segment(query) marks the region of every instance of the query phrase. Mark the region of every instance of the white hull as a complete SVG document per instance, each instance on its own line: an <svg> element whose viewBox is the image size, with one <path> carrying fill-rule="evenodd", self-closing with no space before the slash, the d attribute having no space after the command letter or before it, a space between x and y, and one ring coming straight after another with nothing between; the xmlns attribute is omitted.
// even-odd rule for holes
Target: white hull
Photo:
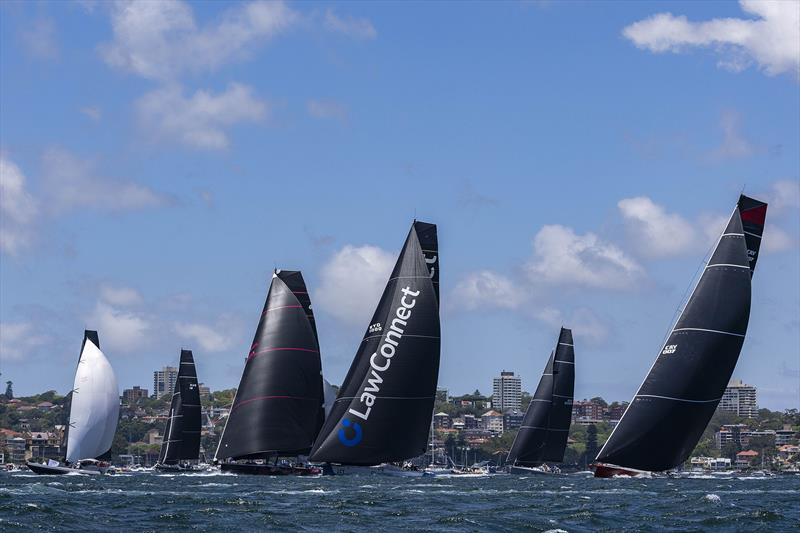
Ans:
<svg viewBox="0 0 800 533"><path fill-rule="evenodd" d="M336 464L329 465L332 470L333 475L381 475L397 477L415 477L432 476L432 473L427 473L423 470L409 470L401 468L391 464L386 464L374 466L341 465ZM327 469L323 469L323 472L327 473Z"/></svg>

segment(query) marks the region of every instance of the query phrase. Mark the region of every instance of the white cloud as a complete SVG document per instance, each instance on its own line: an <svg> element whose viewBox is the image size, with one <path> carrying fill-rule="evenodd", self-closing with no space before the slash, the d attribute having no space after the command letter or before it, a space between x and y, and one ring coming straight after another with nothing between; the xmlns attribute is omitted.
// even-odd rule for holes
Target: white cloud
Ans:
<svg viewBox="0 0 800 533"><path fill-rule="evenodd" d="M343 104L330 100L312 100L307 101L307 112L311 117L319 119L336 119L342 121L346 120L347 116L347 109Z"/></svg>
<svg viewBox="0 0 800 533"><path fill-rule="evenodd" d="M102 285L100 289L100 298L105 302L114 306L131 306L140 304L142 302L142 298L138 291L132 288L119 286L106 285Z"/></svg>
<svg viewBox="0 0 800 533"><path fill-rule="evenodd" d="M39 59L44 59L48 60L57 58L59 54L59 49L56 37L56 28L52 19L46 18L39 18L32 22L31 26L20 29L20 38L27 51L30 55Z"/></svg>
<svg viewBox="0 0 800 533"><path fill-rule="evenodd" d="M176 0L135 2L119 1L114 3L111 12L114 41L100 46L100 54L109 65L147 78L166 80L173 79L183 72L212 71L229 62L244 58L263 42L287 30L298 20L298 15L283 2L255 1L235 6L220 14L215 22L204 27L198 27L191 7L186 3Z"/></svg>
<svg viewBox="0 0 800 533"><path fill-rule="evenodd" d="M0 153L0 251L12 255L16 255L29 245L33 237L33 231L32 226L38 214L38 203L26 189L26 178L19 167L4 154Z"/></svg>
<svg viewBox="0 0 800 533"><path fill-rule="evenodd" d="M516 309L524 303L528 294L524 288L514 284L512 280L500 274L487 270L483 270L478 272L470 273L457 283L449 299L453 307L471 310L478 309L495 308Z"/></svg>
<svg viewBox="0 0 800 533"><path fill-rule="evenodd" d="M625 221L626 229L633 239L638 249L645 255L652 257L667 256L686 251L693 248L695 243L695 232L691 224L684 219L680 215L667 213L663 207L654 203L649 197L636 197L620 200L617 205Z"/></svg>
<svg viewBox="0 0 800 533"><path fill-rule="evenodd" d="M134 352L144 344L151 327L149 319L141 314L119 309L100 300L96 305L94 311L87 317L89 329L96 329L99 333L103 347L113 351L126 352Z"/></svg>
<svg viewBox="0 0 800 533"><path fill-rule="evenodd" d="M726 110L721 113L720 124L723 134L723 142L715 149L711 153L712 158L717 159L734 159L748 157L755 154L759 149L746 139L740 132L741 116L737 112L730 110Z"/></svg>
<svg viewBox="0 0 800 533"><path fill-rule="evenodd" d="M608 338L609 330L605 322L589 309L581 307L570 313L567 317L558 309L551 307L545 307L535 311L535 317L552 328L559 328L563 326L572 330L576 339L582 339L594 345L600 344Z"/></svg>
<svg viewBox="0 0 800 533"><path fill-rule="evenodd" d="M191 147L203 149L226 149L230 143L225 129L242 122L256 122L264 118L268 111L267 103L255 97L250 87L232 82L225 91L216 95L206 91L199 90L187 98L179 86L171 85L158 89L147 94L136 103L141 124L161 140L173 140Z"/></svg>
<svg viewBox="0 0 800 533"><path fill-rule="evenodd" d="M371 317L390 275L396 259L395 255L375 246L358 246L346 245L332 256L328 262L322 267L320 287L315 298L316 305L343 322L356 325L363 325Z"/></svg>
<svg viewBox="0 0 800 533"><path fill-rule="evenodd" d="M354 38L368 40L377 38L377 32L369 19L349 16L345 16L341 17L337 15L331 9L327 9L324 18L324 24L327 29L333 32L340 33Z"/></svg>
<svg viewBox="0 0 800 533"><path fill-rule="evenodd" d="M0 359L5 360L19 360L24 358L30 351L38 346L45 344L46 340L44 336L37 334L34 328L30 323L20 322L0 322Z"/></svg>
<svg viewBox="0 0 800 533"><path fill-rule="evenodd" d="M216 329L206 325L198 323L175 323L174 328L176 333L183 338L191 340L199 344L202 349L209 352L217 352L227 350L232 344L232 339L220 333L218 328Z"/></svg>
<svg viewBox="0 0 800 533"><path fill-rule="evenodd" d="M703 22L691 22L684 16L676 16L670 13L660 13L626 27L622 33L638 47L657 53L685 51L695 47L711 47L720 57L718 65L729 70L742 71L754 62L770 76L788 72L800 78L800 6L796 0L740 0L740 6L744 12L755 17L754 19L718 18Z"/></svg>
<svg viewBox="0 0 800 533"><path fill-rule="evenodd" d="M102 110L97 106L87 106L80 109L80 112L89 118L96 122L102 118Z"/></svg>
<svg viewBox="0 0 800 533"><path fill-rule="evenodd" d="M51 213L57 214L73 210L89 208L104 211L126 211L165 206L170 203L170 199L140 184L100 176L95 172L94 165L89 161L81 160L68 151L60 148L53 148L46 151L43 156L43 168L41 181L43 197Z"/></svg>
<svg viewBox="0 0 800 533"><path fill-rule="evenodd" d="M765 201L769 202L769 211L776 213L781 213L787 210L800 208L800 181L790 180L780 180L773 183L770 191L764 194Z"/></svg>
<svg viewBox="0 0 800 533"><path fill-rule="evenodd" d="M629 286L643 274L643 270L638 263L613 244L605 242L592 233L577 235L572 228L559 225L545 225L534 238L534 256L527 269L532 282L539 284L572 285L599 288L624 288Z"/></svg>
<svg viewBox="0 0 800 533"><path fill-rule="evenodd" d="M796 239L783 230L779 227L772 224L767 224L764 230L762 244L764 250L768 252L780 252L793 249L797 244Z"/></svg>

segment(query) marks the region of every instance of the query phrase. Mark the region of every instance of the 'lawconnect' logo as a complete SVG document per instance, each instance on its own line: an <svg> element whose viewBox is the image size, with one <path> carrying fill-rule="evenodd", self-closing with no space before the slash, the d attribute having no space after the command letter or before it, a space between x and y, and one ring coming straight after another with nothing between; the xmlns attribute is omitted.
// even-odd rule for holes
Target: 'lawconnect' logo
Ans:
<svg viewBox="0 0 800 533"><path fill-rule="evenodd" d="M361 442L363 435L360 424L356 422L352 422L348 419L344 419L342 423L343 428L338 429L338 438L343 445L350 447L355 446ZM347 437L347 433L345 428L352 428L354 435L351 439Z"/></svg>

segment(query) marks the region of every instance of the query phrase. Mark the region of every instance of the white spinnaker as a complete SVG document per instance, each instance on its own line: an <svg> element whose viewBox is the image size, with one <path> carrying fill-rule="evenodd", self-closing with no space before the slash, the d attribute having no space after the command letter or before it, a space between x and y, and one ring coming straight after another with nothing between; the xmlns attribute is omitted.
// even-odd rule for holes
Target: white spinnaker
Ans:
<svg viewBox="0 0 800 533"><path fill-rule="evenodd" d="M71 407L66 459L71 462L83 459L96 458L109 450L115 434L119 416L119 392L117 380L111 365L101 350L87 338L78 365L74 382Z"/></svg>

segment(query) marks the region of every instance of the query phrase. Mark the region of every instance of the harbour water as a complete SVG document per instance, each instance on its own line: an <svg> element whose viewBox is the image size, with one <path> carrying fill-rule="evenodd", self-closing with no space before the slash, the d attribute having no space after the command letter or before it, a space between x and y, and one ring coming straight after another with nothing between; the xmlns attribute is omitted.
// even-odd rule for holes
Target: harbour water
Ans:
<svg viewBox="0 0 800 533"><path fill-rule="evenodd" d="M585 475L422 478L397 478L374 475L306 478L237 476L214 473L176 475L145 473L105 476L39 476L21 472L0 475L0 531L201 531L228 532L270 530L285 531L396 531L400 529L419 531L748 531L800 531L800 476L675 479L594 479Z"/></svg>

